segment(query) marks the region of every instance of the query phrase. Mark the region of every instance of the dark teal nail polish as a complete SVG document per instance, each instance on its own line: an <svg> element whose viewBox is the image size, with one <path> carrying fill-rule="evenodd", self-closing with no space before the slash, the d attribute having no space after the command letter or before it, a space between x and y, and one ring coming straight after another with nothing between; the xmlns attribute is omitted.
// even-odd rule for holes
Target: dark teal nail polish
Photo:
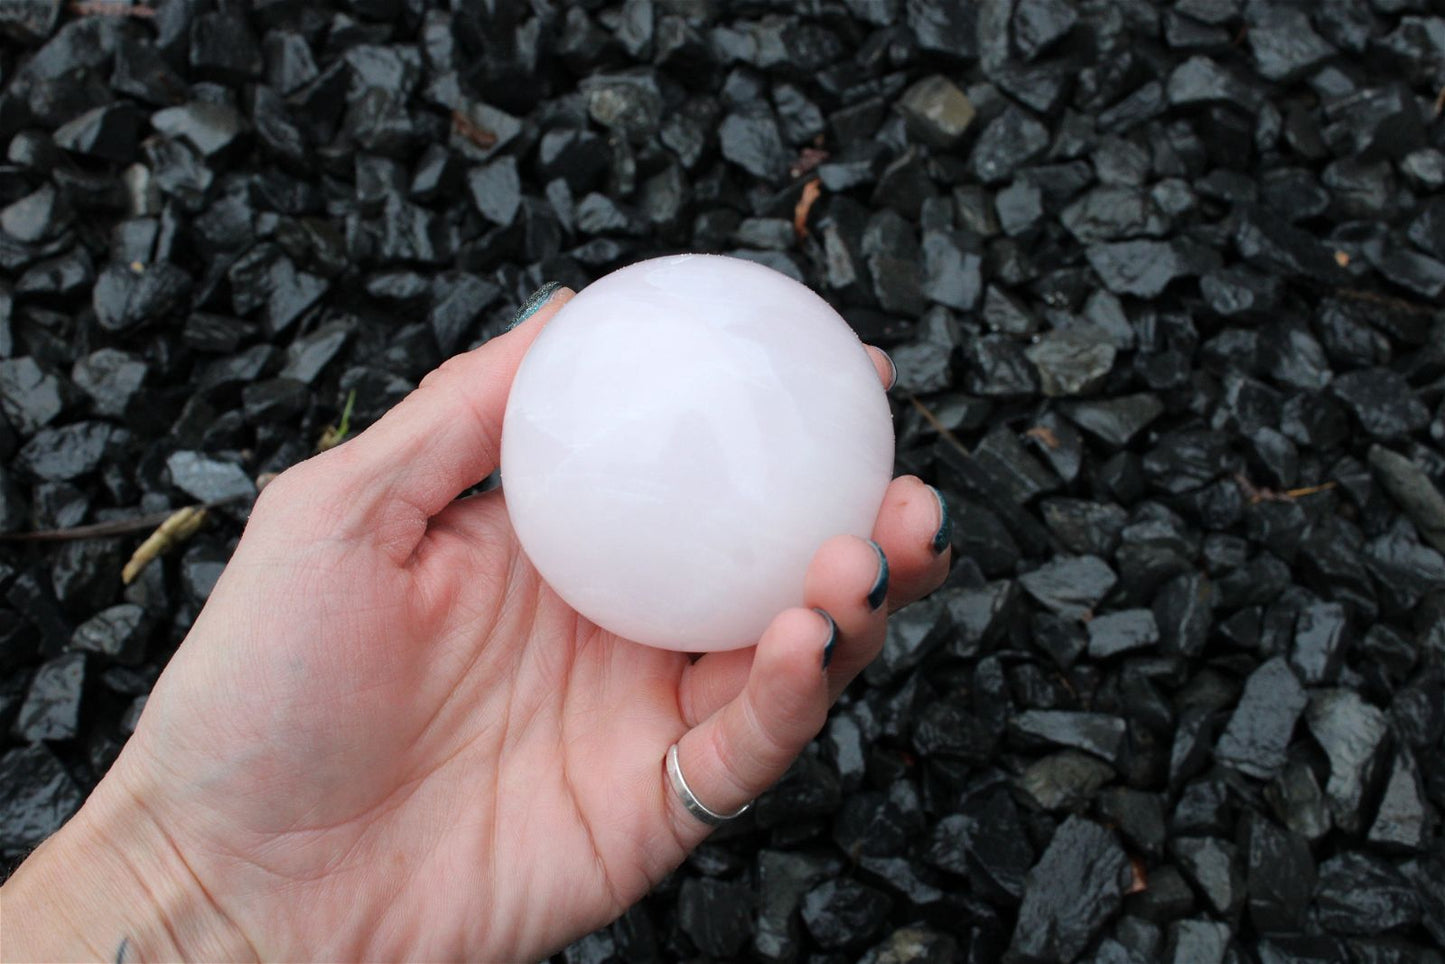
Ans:
<svg viewBox="0 0 1445 964"><path fill-rule="evenodd" d="M875 611L886 601L890 574L888 561L885 553L878 543L870 540L870 544L877 554L879 563L876 579L866 598L870 609Z"/></svg>
<svg viewBox="0 0 1445 964"><path fill-rule="evenodd" d="M940 525L932 540L931 546L934 554L941 554L951 543L953 528L951 514L946 499L936 488L929 486L938 502L940 511Z"/></svg>
<svg viewBox="0 0 1445 964"><path fill-rule="evenodd" d="M522 323L538 311L562 286L560 282L553 281L543 285L534 292L519 308L508 330Z"/></svg>
<svg viewBox="0 0 1445 964"><path fill-rule="evenodd" d="M822 667L825 671L830 663L835 649L837 633L836 624L830 614L821 608L816 608L813 610L825 619L828 625L828 635L822 653Z"/></svg>

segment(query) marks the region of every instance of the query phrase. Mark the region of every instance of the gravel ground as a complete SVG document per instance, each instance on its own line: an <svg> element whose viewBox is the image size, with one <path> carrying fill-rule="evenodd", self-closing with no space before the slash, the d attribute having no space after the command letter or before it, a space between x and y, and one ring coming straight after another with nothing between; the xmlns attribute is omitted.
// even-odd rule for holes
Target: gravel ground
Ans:
<svg viewBox="0 0 1445 964"><path fill-rule="evenodd" d="M307 457L353 396L352 426L368 425L444 357L491 337L544 279L579 287L615 266L678 250L730 252L809 283L897 362L898 466L943 488L954 506L956 564L944 591L894 617L886 648L789 775L623 919L562 953L565 962L643 961L1440 962L1445 938L1445 498L1445 122L1445 5L1437 0L840 0L425 3L421 0L77 3L0 2L0 533L66 530L220 502L199 532L123 585L119 573L144 534L0 544L0 856L12 864L68 816L111 763L236 542L257 478Z"/></svg>

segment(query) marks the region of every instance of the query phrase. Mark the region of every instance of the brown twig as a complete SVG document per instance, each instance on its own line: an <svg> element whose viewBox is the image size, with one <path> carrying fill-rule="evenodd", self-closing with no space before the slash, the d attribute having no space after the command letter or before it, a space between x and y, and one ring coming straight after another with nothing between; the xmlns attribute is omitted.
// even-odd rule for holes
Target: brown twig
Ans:
<svg viewBox="0 0 1445 964"><path fill-rule="evenodd" d="M41 542L78 540L116 537L150 530L170 516L171 512L167 511L137 517L132 519L115 520L66 528L25 532L0 533L0 541L25 542Z"/></svg>
<svg viewBox="0 0 1445 964"><path fill-rule="evenodd" d="M145 4L128 4L114 0L79 0L68 5L68 11L77 16L113 16L120 17L153 18L156 14L155 8Z"/></svg>
<svg viewBox="0 0 1445 964"><path fill-rule="evenodd" d="M1338 482L1328 481L1321 484L1278 491L1265 487L1257 486L1242 473L1236 473L1234 478L1252 505L1264 502L1292 502L1304 497L1337 488Z"/></svg>
<svg viewBox="0 0 1445 964"><path fill-rule="evenodd" d="M1348 300L1364 302L1414 314L1434 315L1439 313L1442 309L1438 307L1372 291L1348 288L1339 288L1334 291L1335 296Z"/></svg>
<svg viewBox="0 0 1445 964"><path fill-rule="evenodd" d="M965 455L969 454L968 449L939 419L935 413L916 396L909 394L909 400L922 416L940 435L944 439Z"/></svg>

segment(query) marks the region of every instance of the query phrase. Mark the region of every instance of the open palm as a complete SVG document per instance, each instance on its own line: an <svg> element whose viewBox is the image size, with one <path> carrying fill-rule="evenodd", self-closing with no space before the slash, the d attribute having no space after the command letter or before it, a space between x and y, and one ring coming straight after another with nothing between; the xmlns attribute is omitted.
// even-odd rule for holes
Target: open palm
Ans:
<svg viewBox="0 0 1445 964"><path fill-rule="evenodd" d="M692 790L714 811L732 811L773 783L823 724L831 701L881 647L887 608L866 599L879 577L879 552L865 540L839 536L820 549L808 574L806 606L780 614L755 648L692 658L619 639L582 618L547 587L523 555L510 528L501 489L454 502L455 495L495 468L502 412L512 376L531 339L567 297L563 292L527 323L440 368L410 397L356 440L283 474L262 494L240 545L195 626L156 686L134 737L103 785L141 802L199 888L260 959L536 959L617 916L683 859L709 830L685 811L663 775L663 754L675 742ZM942 507L923 483L907 477L892 483L873 535L893 568L888 600L896 606L934 587L947 570L947 559L933 550Z"/></svg>

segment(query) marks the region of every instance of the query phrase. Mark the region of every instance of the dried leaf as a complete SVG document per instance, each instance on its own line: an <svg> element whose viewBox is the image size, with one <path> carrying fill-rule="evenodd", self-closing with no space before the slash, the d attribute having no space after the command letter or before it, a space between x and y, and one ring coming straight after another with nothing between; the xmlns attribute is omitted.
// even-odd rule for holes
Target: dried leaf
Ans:
<svg viewBox="0 0 1445 964"><path fill-rule="evenodd" d="M488 149L496 145L498 138L496 133L479 125L469 117L462 110L452 110L452 123L454 132L470 141L481 149Z"/></svg>
<svg viewBox="0 0 1445 964"><path fill-rule="evenodd" d="M806 183L803 188L802 193L795 207L793 224L795 232L799 240L806 238L808 233L807 221L810 210L821 194L821 183L819 179L815 178Z"/></svg>
<svg viewBox="0 0 1445 964"><path fill-rule="evenodd" d="M1035 426L1024 432L1026 437L1035 439L1045 446L1050 449L1057 449L1060 444L1056 434L1051 429L1046 426Z"/></svg>
<svg viewBox="0 0 1445 964"><path fill-rule="evenodd" d="M122 581L128 586L153 559L190 539L206 520L208 513L204 506L186 506L172 513L136 550L122 571Z"/></svg>

